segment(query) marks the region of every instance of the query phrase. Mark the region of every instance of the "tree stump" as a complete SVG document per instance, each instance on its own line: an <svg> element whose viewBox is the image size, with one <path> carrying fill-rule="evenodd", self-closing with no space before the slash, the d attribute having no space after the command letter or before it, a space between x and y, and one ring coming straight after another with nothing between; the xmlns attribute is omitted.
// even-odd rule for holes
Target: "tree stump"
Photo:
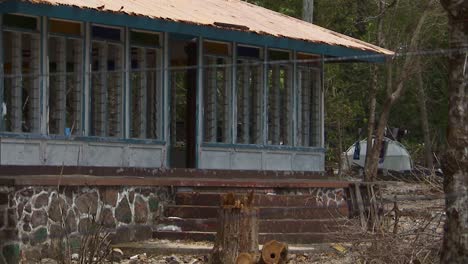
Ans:
<svg viewBox="0 0 468 264"><path fill-rule="evenodd" d="M264 245L261 252L261 259L260 263L265 264L282 264L287 262L288 247L287 244L279 242L275 240L273 240L264 244Z"/></svg>
<svg viewBox="0 0 468 264"><path fill-rule="evenodd" d="M219 210L218 223L218 228L215 243L211 253L210 264L235 264L240 253L245 253L254 256L258 253L258 209L252 207L253 197L253 191L248 195L238 198L232 193L223 196L222 203ZM244 255L241 260L245 261L246 256ZM242 263L249 263L247 262L239 262Z"/></svg>

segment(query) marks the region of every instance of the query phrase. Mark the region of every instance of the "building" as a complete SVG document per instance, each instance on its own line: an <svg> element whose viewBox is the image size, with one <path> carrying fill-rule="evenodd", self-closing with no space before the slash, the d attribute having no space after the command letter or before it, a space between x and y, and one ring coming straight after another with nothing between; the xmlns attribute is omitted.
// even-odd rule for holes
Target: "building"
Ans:
<svg viewBox="0 0 468 264"><path fill-rule="evenodd" d="M0 1L0 60L2 67L0 73L0 165L75 166L220 169L235 170L324 171L324 149L323 64L325 58L338 58L345 61L356 60L372 62L384 61L392 52L293 18L288 17L238 0L168 1L137 0L133 1L116 0L110 1L31 0L27 1Z"/></svg>

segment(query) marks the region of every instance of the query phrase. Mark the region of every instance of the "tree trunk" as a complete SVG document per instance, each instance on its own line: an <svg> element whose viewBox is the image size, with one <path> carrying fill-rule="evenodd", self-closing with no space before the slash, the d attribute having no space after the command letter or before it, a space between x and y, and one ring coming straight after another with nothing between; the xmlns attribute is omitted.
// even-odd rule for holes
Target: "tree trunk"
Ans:
<svg viewBox="0 0 468 264"><path fill-rule="evenodd" d="M369 93L369 115L367 131L367 138L366 155L364 172L365 176L365 181L373 181L376 175L372 173L370 169L372 164L372 153L376 116L376 99L378 87L378 66L373 64L372 69L372 81ZM383 27L383 17L382 17L385 12L385 7L381 0L379 3L379 14L377 18L377 46L384 46Z"/></svg>
<svg viewBox="0 0 468 264"><path fill-rule="evenodd" d="M366 149L365 170L364 172L365 176L365 181L373 181L375 176L370 170L371 164L372 153L374 133L375 125L376 97L377 93L378 75L378 67L375 65L373 65L373 78L369 93L369 115L367 131L367 145Z"/></svg>
<svg viewBox="0 0 468 264"><path fill-rule="evenodd" d="M445 176L444 183L444 189L446 196L446 214L447 218L441 259L441 263L468 263L468 95L467 91L468 75L468 56L467 52L468 46L468 1L450 0L441 0L442 5L448 13L449 21L449 38L450 48L457 51L450 54L449 61L449 110L447 134L447 152L443 160L443 168Z"/></svg>
<svg viewBox="0 0 468 264"><path fill-rule="evenodd" d="M408 78L412 75L414 68L414 61L410 56L406 56L403 66L402 74L398 80L395 90L391 89L391 87L387 87L387 97L383 106L374 140L374 143L370 152L370 156L366 157L366 179L374 179L378 173L379 156L382 146L381 142L383 141L385 129L387 125L390 113L392 107L404 93L406 87L404 84ZM419 36L422 27L429 12L429 7L433 1L429 1L428 5L421 16L411 38L409 49L410 52L417 50ZM392 71L388 71L388 82L387 86L391 86L392 75Z"/></svg>
<svg viewBox="0 0 468 264"><path fill-rule="evenodd" d="M223 197L223 201L219 211L218 222L218 228L215 243L211 255L210 263L215 264L223 263L224 264L236 264L238 256L242 253L247 253L253 255L258 254L258 209L252 207L253 196L253 192L247 197L242 197L238 199L232 194L228 194Z"/></svg>
<svg viewBox="0 0 468 264"><path fill-rule="evenodd" d="M314 2L314 1L315 0L303 0L303 20L309 22L309 23L313 23Z"/></svg>
<svg viewBox="0 0 468 264"><path fill-rule="evenodd" d="M433 163L432 144L430 134L428 118L427 110L426 105L426 96L424 88L424 84L422 74L422 67L419 59L417 59L417 68L419 69L417 75L417 82L418 102L420 113L421 124L424 140L424 148L425 166L430 169L433 169Z"/></svg>

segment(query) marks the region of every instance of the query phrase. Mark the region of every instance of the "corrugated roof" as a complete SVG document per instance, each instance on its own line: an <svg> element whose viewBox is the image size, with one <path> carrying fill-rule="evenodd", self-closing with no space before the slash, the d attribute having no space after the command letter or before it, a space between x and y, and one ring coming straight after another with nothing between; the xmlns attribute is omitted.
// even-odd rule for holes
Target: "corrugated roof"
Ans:
<svg viewBox="0 0 468 264"><path fill-rule="evenodd" d="M225 27L224 23L238 26L231 29L270 35L281 38L288 38L320 44L339 46L389 55L394 53L379 47L332 31L252 4L238 0L26 0L25 2L55 5L62 5L93 9L105 12L115 12L138 16L143 16L158 19L216 27Z"/></svg>

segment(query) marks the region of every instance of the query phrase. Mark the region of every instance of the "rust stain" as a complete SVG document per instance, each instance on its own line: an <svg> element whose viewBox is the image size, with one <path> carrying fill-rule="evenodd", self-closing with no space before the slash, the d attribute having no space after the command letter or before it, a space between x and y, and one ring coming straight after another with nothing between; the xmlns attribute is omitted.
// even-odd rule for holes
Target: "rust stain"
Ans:
<svg viewBox="0 0 468 264"><path fill-rule="evenodd" d="M235 30L305 41L312 43L324 43L328 45L345 47L358 50L362 50L387 55L394 55L392 51L332 31L258 6L238 0L113 0L26 0L26 2L54 5L63 5L97 10L103 12L121 13L125 14L179 22L221 28L214 23L238 25L240 28L229 28L229 30Z"/></svg>

